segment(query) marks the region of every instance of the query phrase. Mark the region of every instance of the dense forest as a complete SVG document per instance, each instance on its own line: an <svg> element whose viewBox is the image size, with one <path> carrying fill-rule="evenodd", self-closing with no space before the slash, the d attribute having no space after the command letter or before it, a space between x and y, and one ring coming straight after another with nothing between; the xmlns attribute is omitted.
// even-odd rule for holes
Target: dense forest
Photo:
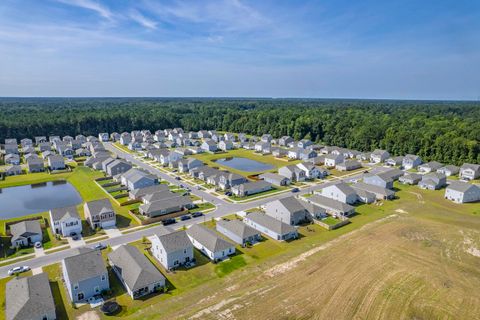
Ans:
<svg viewBox="0 0 480 320"><path fill-rule="evenodd" d="M187 130L213 129L259 135L270 132L274 137L289 135L297 139L306 138L322 143L366 151L381 147L396 155L411 153L419 154L424 160L435 160L446 163L460 164L464 162L480 163L480 102L448 102L369 100L255 99L199 99L109 98L2 98L0 102L0 141L10 137L20 138L41 135L95 135L99 132L120 132L146 128L153 131L162 128L182 127Z"/></svg>

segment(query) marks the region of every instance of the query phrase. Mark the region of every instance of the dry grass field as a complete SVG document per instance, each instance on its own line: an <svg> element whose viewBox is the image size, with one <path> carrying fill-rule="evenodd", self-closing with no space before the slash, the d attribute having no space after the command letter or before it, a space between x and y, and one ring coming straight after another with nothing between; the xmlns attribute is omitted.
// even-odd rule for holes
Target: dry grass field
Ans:
<svg viewBox="0 0 480 320"><path fill-rule="evenodd" d="M176 318L205 319L480 319L480 204L468 205L455 205L441 198L443 191L426 191L411 187L400 187L401 200L397 200L397 205L385 209L385 217L304 252L283 262L249 270L249 276L244 273L232 274L222 287L204 288L196 292L197 296L186 295L190 300L176 301L176 303L185 303L185 307L168 314Z"/></svg>

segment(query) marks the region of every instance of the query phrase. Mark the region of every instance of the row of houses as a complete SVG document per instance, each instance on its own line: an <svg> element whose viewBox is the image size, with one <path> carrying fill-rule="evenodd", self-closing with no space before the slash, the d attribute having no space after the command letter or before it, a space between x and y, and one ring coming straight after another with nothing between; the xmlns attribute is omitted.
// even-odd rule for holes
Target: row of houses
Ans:
<svg viewBox="0 0 480 320"><path fill-rule="evenodd" d="M49 211L49 217L51 229L53 234L68 237L74 235L78 235L82 233L82 221L76 206L69 207L53 209ZM107 198L86 202L83 207L85 219L92 229L114 227L116 224L116 214L109 200ZM43 240L43 235L40 220L27 220L9 225L9 231L12 239L10 239L12 247L27 247Z"/></svg>

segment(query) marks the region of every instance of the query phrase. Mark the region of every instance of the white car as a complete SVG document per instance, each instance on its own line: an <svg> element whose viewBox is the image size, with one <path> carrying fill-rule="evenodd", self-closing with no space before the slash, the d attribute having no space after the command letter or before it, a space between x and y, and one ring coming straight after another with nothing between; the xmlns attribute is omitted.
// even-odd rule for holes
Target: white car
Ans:
<svg viewBox="0 0 480 320"><path fill-rule="evenodd" d="M13 268L8 271L8 275L14 275L14 274L26 272L30 270L30 267L28 266L21 266Z"/></svg>

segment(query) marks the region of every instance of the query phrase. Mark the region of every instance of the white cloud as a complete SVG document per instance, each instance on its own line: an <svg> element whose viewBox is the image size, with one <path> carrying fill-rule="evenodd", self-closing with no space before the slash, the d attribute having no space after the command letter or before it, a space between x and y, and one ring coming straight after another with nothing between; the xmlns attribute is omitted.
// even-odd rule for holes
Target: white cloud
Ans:
<svg viewBox="0 0 480 320"><path fill-rule="evenodd" d="M130 17L133 20L144 27L150 29L157 29L157 22L154 21L146 17L138 11L135 10L131 12Z"/></svg>
<svg viewBox="0 0 480 320"><path fill-rule="evenodd" d="M95 12L104 18L109 20L113 20L114 16L113 12L108 8L93 0L57 0L58 2L69 5L79 7L85 9L91 10Z"/></svg>

